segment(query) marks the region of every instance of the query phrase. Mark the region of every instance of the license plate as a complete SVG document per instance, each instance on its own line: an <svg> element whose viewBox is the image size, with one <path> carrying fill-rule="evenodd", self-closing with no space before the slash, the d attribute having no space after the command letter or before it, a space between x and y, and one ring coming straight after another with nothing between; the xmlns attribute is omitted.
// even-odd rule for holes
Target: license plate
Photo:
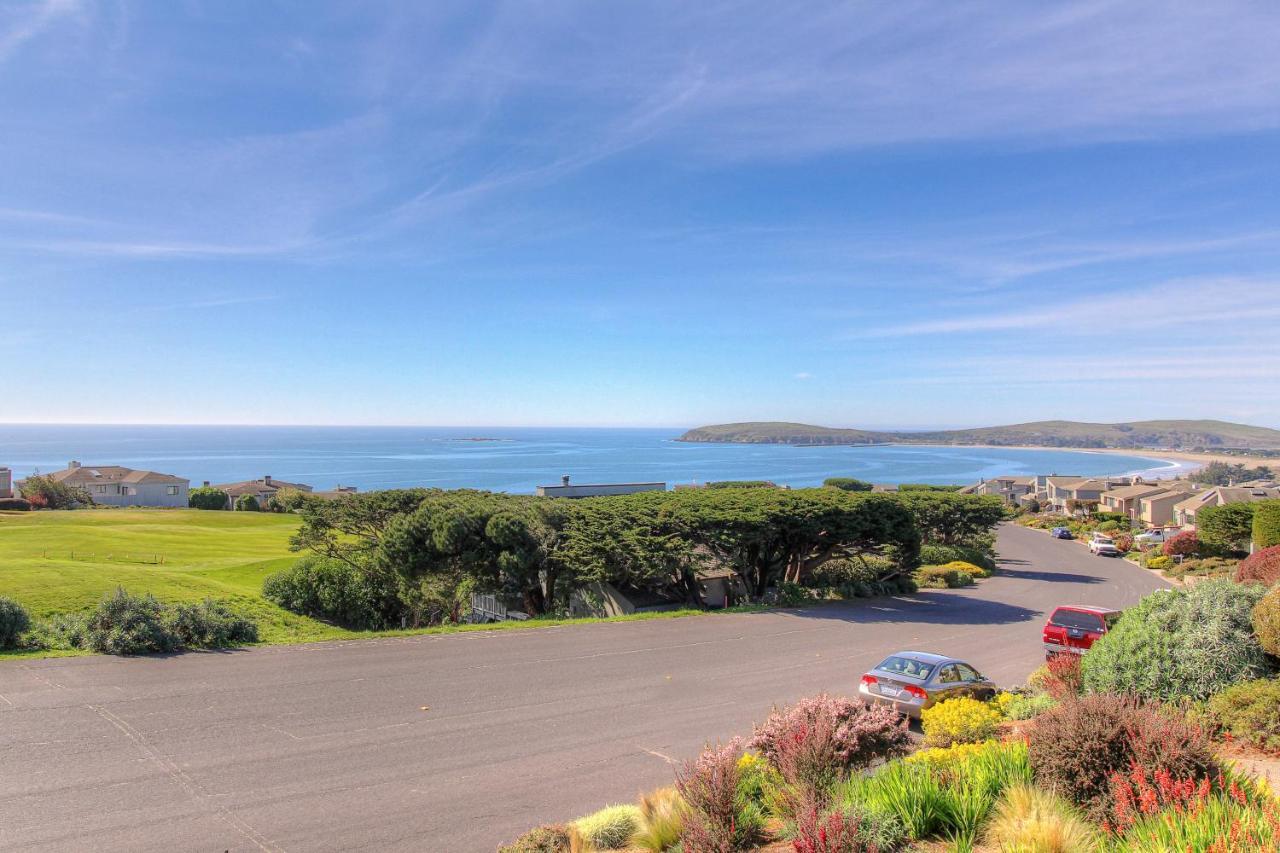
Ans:
<svg viewBox="0 0 1280 853"><path fill-rule="evenodd" d="M901 691L896 688L885 686L881 686L880 691L883 695L890 697L898 697Z"/></svg>

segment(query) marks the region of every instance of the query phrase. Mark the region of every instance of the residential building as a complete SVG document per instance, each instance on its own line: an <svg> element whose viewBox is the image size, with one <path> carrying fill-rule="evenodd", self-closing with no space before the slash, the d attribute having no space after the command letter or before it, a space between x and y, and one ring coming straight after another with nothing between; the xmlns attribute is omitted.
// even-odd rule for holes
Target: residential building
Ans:
<svg viewBox="0 0 1280 853"><path fill-rule="evenodd" d="M189 480L173 475L118 466L88 466L72 460L66 469L48 474L49 478L69 486L84 488L96 504L109 506L188 507ZM22 485L21 480L17 485L20 492Z"/></svg>
<svg viewBox="0 0 1280 853"><path fill-rule="evenodd" d="M330 490L314 491L309 494L315 497L331 500L346 497L358 493L358 488L354 486L349 486L337 485L334 489Z"/></svg>
<svg viewBox="0 0 1280 853"><path fill-rule="evenodd" d="M1280 498L1280 488L1215 487L1195 494L1173 505L1174 523L1187 529L1196 526L1196 515L1199 509L1210 506L1219 506L1233 503L1259 501Z"/></svg>
<svg viewBox="0 0 1280 853"><path fill-rule="evenodd" d="M1036 494L1044 478L1032 475L1019 477L1009 476L1003 476L982 480L978 483L960 490L961 494L992 495L1000 497L1008 503L1017 505L1025 496Z"/></svg>
<svg viewBox="0 0 1280 853"><path fill-rule="evenodd" d="M666 491L666 482L627 483L571 484L569 475L564 475L560 485L536 486L535 495L542 497L580 498L602 496L622 495L650 491Z"/></svg>
<svg viewBox="0 0 1280 853"><path fill-rule="evenodd" d="M279 495L281 491L292 490L310 494L313 490L310 485L276 480L269 474L259 479L226 484L221 484L213 487L228 493L228 509L234 509L238 500L243 496L250 495L256 499L260 507L264 507L269 500Z"/></svg>
<svg viewBox="0 0 1280 853"><path fill-rule="evenodd" d="M1112 478L1108 479L1052 476L1046 478L1046 505L1057 513L1069 513L1072 500L1080 504L1101 503L1101 497L1103 493L1118 486L1131 484L1130 478Z"/></svg>
<svg viewBox="0 0 1280 853"><path fill-rule="evenodd" d="M1139 519L1139 502L1141 498L1159 494L1169 491L1165 486L1152 483L1136 483L1132 485L1121 486L1102 493L1100 497L1099 506L1100 511L1119 513L1127 516L1131 521Z"/></svg>
<svg viewBox="0 0 1280 853"><path fill-rule="evenodd" d="M11 468L0 466L0 498L9 498L13 497L13 490L12 475Z"/></svg>
<svg viewBox="0 0 1280 853"><path fill-rule="evenodd" d="M1138 520L1144 525L1150 527L1164 527L1176 525L1175 507L1196 491L1196 485L1180 481L1175 488L1171 488L1159 493L1145 496L1138 500Z"/></svg>

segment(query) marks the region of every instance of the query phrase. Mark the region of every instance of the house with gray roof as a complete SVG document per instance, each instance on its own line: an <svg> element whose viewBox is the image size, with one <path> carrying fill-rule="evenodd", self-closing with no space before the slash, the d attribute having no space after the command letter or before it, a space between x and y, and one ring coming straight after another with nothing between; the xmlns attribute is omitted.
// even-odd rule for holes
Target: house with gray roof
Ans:
<svg viewBox="0 0 1280 853"><path fill-rule="evenodd" d="M69 486L83 488L96 504L108 506L184 508L188 506L189 480L174 475L113 465L83 465L77 461L71 461L65 469L47 474L50 479ZM20 494L24 480L16 484Z"/></svg>

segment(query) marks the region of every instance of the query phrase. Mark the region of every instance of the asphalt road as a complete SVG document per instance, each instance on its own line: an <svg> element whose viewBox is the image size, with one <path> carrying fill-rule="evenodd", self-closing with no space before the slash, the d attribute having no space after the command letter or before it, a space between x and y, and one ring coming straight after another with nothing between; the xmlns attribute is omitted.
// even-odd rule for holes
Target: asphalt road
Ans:
<svg viewBox="0 0 1280 853"><path fill-rule="evenodd" d="M160 851L285 850L487 851L539 822L566 820L670 781L673 761L693 755L704 742L746 732L770 707L817 691L853 692L860 673L896 649L936 650L967 658L1000 684L1016 685L1043 660L1038 638L1044 614L1059 602L1127 606L1164 583L1123 561L1092 556L1078 544L1053 540L1043 533L1006 525L999 536L1002 573L974 588L775 612L312 645L134 659L94 657L0 663L0 849Z"/></svg>

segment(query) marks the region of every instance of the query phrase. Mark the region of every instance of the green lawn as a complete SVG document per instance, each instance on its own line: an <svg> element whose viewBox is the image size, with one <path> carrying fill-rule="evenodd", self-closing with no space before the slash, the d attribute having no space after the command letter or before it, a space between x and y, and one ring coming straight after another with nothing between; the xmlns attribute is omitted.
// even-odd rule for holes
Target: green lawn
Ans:
<svg viewBox="0 0 1280 853"><path fill-rule="evenodd" d="M290 643L374 636L373 632L353 632L286 611L260 597L262 581L269 574L287 566L301 556L288 550L288 540L300 521L292 515L191 510L99 509L55 512L0 512L0 595L20 602L37 619L47 619L55 614L88 611L119 585L134 593L151 593L163 601L197 601L207 597L229 600L257 620L263 643ZM539 619L534 621L376 633L380 636L562 625L600 619ZM617 617L617 621L689 615L702 612L682 610ZM39 656L68 652L0 652L0 658Z"/></svg>

